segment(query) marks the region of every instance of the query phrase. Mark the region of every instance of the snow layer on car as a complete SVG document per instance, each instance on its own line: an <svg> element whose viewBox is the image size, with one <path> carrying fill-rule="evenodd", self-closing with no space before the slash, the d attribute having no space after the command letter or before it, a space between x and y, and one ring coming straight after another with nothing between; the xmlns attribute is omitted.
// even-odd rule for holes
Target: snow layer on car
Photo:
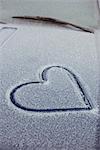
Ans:
<svg viewBox="0 0 100 150"><path fill-rule="evenodd" d="M62 28L58 28L46 26L39 26L36 25L28 27L26 26L16 26L17 30L5 44L1 46L0 67L0 133L0 149L9 149L16 150L14 149L41 150L41 149L56 150L60 149L69 150L77 149L84 150L84 149L91 150L95 149L97 130L98 120L98 105L97 98L98 100L99 82L99 68L96 49L95 44L95 39L94 34L77 31L66 30ZM85 98L83 97L88 95L90 104L92 103L91 109L82 110L66 111L45 112L45 113L41 111L35 112L33 110L29 112L20 107L21 106L17 107L11 100L11 94L13 90L14 95L12 95L20 105L30 108L37 108L35 109L43 108L43 109L48 107L52 109L59 108L67 108L72 107L87 108L85 101L81 101ZM36 87L34 83L41 83L45 84L45 88L43 91L42 87ZM48 71L48 74L43 73L45 69L55 66L55 67ZM20 88L20 87L28 82L27 86ZM19 87L19 91L15 91L16 87ZM62 68L67 68L70 72L67 71ZM44 99L49 100L46 104ZM34 94L37 101L36 102L34 98ZM42 104L40 100L42 96ZM52 101L51 103L50 98Z"/></svg>

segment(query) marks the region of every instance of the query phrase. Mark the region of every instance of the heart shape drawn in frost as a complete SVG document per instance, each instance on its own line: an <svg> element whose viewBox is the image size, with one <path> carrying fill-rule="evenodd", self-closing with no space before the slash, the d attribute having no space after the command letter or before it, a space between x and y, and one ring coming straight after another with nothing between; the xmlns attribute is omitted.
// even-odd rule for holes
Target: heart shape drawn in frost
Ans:
<svg viewBox="0 0 100 150"><path fill-rule="evenodd" d="M93 107L89 94L88 94L83 82L71 69L61 66L51 66L45 68L40 75L41 78L40 81L32 81L24 83L21 84L12 89L12 90L10 93L10 99L11 101L16 107L25 111L40 112L51 112L68 111L72 111L91 110Z"/></svg>

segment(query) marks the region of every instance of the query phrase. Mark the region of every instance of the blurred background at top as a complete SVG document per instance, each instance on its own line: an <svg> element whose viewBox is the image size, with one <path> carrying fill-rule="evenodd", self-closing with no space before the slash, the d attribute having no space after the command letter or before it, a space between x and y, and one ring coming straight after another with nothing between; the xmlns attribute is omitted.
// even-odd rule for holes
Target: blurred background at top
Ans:
<svg viewBox="0 0 100 150"><path fill-rule="evenodd" d="M99 8L98 1L100 0L0 0L0 21L11 22L13 22L14 21L10 18L13 16L40 16L56 18L62 20L70 22L76 24L84 26L95 27L97 27L99 20L99 13L98 6Z"/></svg>

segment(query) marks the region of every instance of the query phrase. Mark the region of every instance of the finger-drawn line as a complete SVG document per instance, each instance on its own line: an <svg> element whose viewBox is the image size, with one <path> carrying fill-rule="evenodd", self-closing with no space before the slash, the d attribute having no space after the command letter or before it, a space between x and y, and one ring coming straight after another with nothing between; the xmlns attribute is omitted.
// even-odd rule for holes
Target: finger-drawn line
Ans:
<svg viewBox="0 0 100 150"><path fill-rule="evenodd" d="M93 104L91 103L91 99L89 95L87 94L86 90L83 85L81 81L79 79L75 74L74 72L69 69L62 66L51 66L46 68L42 71L41 75L42 79L42 81L31 82L27 82L19 85L14 88L11 92L10 95L10 99L11 101L16 107L26 111L39 112L53 112L68 111L78 111L91 110L93 108ZM26 107L22 105L16 101L15 94L17 91L18 90L23 87L31 84L43 84L48 81L48 79L47 74L50 69L54 68L54 67L56 68L60 68L65 70L67 73L69 77L69 79L73 82L74 80L74 84L76 83L77 88L80 92L80 94L84 102L87 107L79 108L81 107L67 108L59 108L55 109L57 108L53 109L52 108L48 109L35 109Z"/></svg>
<svg viewBox="0 0 100 150"><path fill-rule="evenodd" d="M82 81L80 81L78 76L76 76L76 74L68 68L66 68L62 66L51 66L43 70L42 75L42 79L45 81L49 80L47 78L47 74L48 70L50 70L52 68L57 67L55 68L60 68L66 70L69 74L68 73L69 78L73 81L74 78L74 82L75 81L77 85L79 90L80 90L80 93L82 96L86 105L88 105L88 108L91 109L93 104L92 104L89 96L86 91L85 87L83 86Z"/></svg>
<svg viewBox="0 0 100 150"><path fill-rule="evenodd" d="M0 32L0 47L10 38L12 34L14 34L17 29L18 28L12 27L2 27L0 30L1 34Z"/></svg>

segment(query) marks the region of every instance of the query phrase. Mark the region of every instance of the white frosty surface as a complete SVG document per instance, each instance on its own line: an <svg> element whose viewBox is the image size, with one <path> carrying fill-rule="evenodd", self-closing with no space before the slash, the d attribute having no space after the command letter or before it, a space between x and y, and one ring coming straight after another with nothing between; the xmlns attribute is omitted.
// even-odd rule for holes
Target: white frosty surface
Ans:
<svg viewBox="0 0 100 150"><path fill-rule="evenodd" d="M15 28L9 28L3 27L5 28L1 27L0 28L0 46L2 46L4 42L8 40L10 36L15 32L13 31L17 31L16 30Z"/></svg>
<svg viewBox="0 0 100 150"><path fill-rule="evenodd" d="M97 102L99 87L99 70L97 53L95 45L95 39L93 34L83 32L66 30L60 28L41 26L16 26L17 30L9 40L5 41L0 50L0 150L17 150L75 150L95 150L96 139L98 120L98 107ZM47 66L57 65L67 67L74 71L74 73L78 75L85 87L91 98L93 105L93 110L82 111L46 113L37 113L24 111L14 106L11 102L9 96L11 90L22 83L31 82L41 81L41 73ZM68 75L65 70L63 70L56 68L54 68L48 72L48 81L43 85L38 85L33 84L25 86L20 89L15 94L17 101L26 106L34 108L47 108L80 107L85 108L86 106L82 100L82 98L69 79ZM42 100L41 102L40 97Z"/></svg>

